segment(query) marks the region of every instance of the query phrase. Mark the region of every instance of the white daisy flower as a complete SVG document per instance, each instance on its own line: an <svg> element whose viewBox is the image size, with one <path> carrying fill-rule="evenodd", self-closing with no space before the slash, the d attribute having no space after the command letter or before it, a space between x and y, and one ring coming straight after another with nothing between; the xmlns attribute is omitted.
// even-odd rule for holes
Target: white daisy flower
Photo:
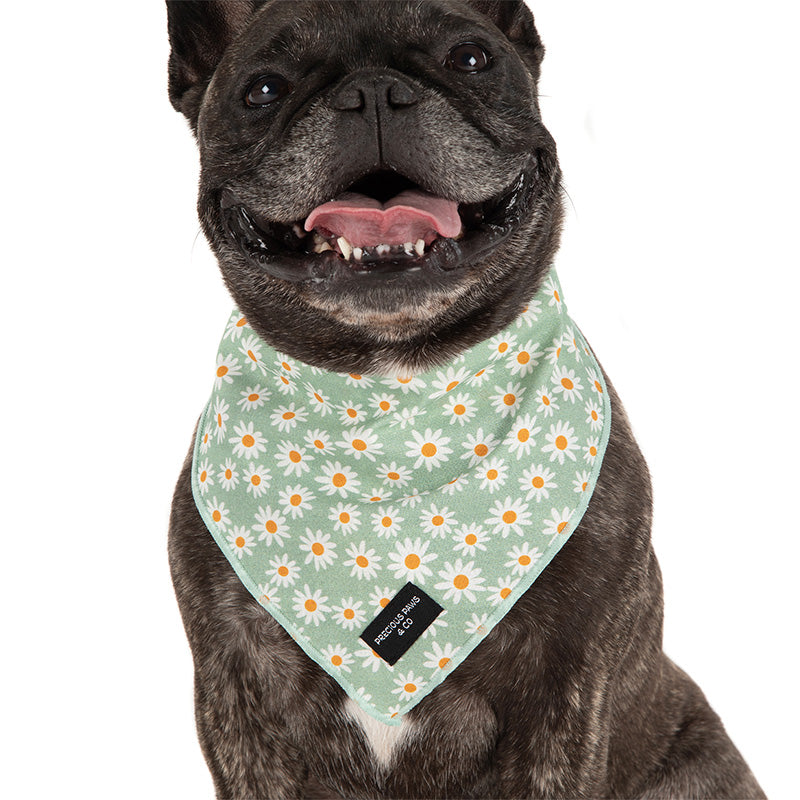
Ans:
<svg viewBox="0 0 800 800"><path fill-rule="evenodd" d="M522 526L531 524L531 513L527 510L529 506L519 498L512 499L509 495L504 502L496 501L490 512L490 516L485 520L486 524L494 526L492 533L496 534L500 533L504 539L513 531L522 537L524 533Z"/></svg>
<svg viewBox="0 0 800 800"><path fill-rule="evenodd" d="M300 363L283 353L276 353L276 358L273 363L274 366L278 368L281 374L289 376L293 378L299 378L300 372Z"/></svg>
<svg viewBox="0 0 800 800"><path fill-rule="evenodd" d="M379 467L378 476L382 480L384 485L388 485L393 488L401 488L408 484L412 476L412 471L408 468L404 466L399 466L394 460L389 464L383 464Z"/></svg>
<svg viewBox="0 0 800 800"><path fill-rule="evenodd" d="M599 437L589 437L584 448L584 460L589 463L593 463L597 457L599 452Z"/></svg>
<svg viewBox="0 0 800 800"><path fill-rule="evenodd" d="M299 544L299 548L307 553L304 563L306 564L313 563L315 571L327 568L337 557L336 550L336 543L331 540L331 535L320 531L312 532L311 528L306 528L306 534L300 537Z"/></svg>
<svg viewBox="0 0 800 800"><path fill-rule="evenodd" d="M541 414L546 417L551 417L555 411L560 408L556 398L546 387L542 387L536 392L537 409L537 413Z"/></svg>
<svg viewBox="0 0 800 800"><path fill-rule="evenodd" d="M246 358L245 363L249 364L252 371L258 370L262 375L266 374L267 368L262 359L262 352L263 342L255 334L242 339L240 347L240 351Z"/></svg>
<svg viewBox="0 0 800 800"><path fill-rule="evenodd" d="M560 393L563 399L573 403L583 398L581 391L583 387L580 378L576 375L575 371L564 366L556 366L551 377L554 393Z"/></svg>
<svg viewBox="0 0 800 800"><path fill-rule="evenodd" d="M470 387L479 387L488 381L495 373L495 367L490 365L481 369L469 378L467 382Z"/></svg>
<svg viewBox="0 0 800 800"><path fill-rule="evenodd" d="M545 355L548 363L555 364L560 357L562 346L562 342L561 338L553 338L552 344L545 349Z"/></svg>
<svg viewBox="0 0 800 800"><path fill-rule="evenodd" d="M434 504L426 511L422 512L419 519L422 530L433 538L440 537L447 537L450 533L457 521L454 512L450 512L447 507L440 508Z"/></svg>
<svg viewBox="0 0 800 800"><path fill-rule="evenodd" d="M349 386L367 389L370 388L374 385L375 379L364 375L353 373L349 373L345 380L345 384Z"/></svg>
<svg viewBox="0 0 800 800"><path fill-rule="evenodd" d="M420 494L414 489L410 494L400 500L400 505L404 507L413 508L421 502L422 498Z"/></svg>
<svg viewBox="0 0 800 800"><path fill-rule="evenodd" d="M373 393L368 401L373 410L376 417L384 416L396 410L399 404L394 395L387 393Z"/></svg>
<svg viewBox="0 0 800 800"><path fill-rule="evenodd" d="M210 444L212 434L212 430L210 428L206 428L201 439L200 446L200 453L204 455L207 451Z"/></svg>
<svg viewBox="0 0 800 800"><path fill-rule="evenodd" d="M243 470L243 479L246 484L246 489L247 493L251 493L256 499L265 494L270 484L271 474L269 469L260 464L251 461Z"/></svg>
<svg viewBox="0 0 800 800"><path fill-rule="evenodd" d="M279 502L284 508L287 513L291 514L292 519L301 518L306 510L311 510L313 502L316 498L310 490L298 484L294 486L288 485L279 492Z"/></svg>
<svg viewBox="0 0 800 800"><path fill-rule="evenodd" d="M304 440L309 447L313 448L313 452L320 452L331 453L335 448L332 438L326 431L319 429L314 429L307 432L304 436Z"/></svg>
<svg viewBox="0 0 800 800"><path fill-rule="evenodd" d="M440 493L445 496L452 496L464 490L469 483L469 479L467 475L463 474L455 477L439 488Z"/></svg>
<svg viewBox="0 0 800 800"><path fill-rule="evenodd" d="M225 507L225 502L219 502L216 497L213 497L207 507L210 515L213 520L223 531L227 525L231 524L230 512Z"/></svg>
<svg viewBox="0 0 800 800"><path fill-rule="evenodd" d="M396 543L394 552L390 553L388 557L389 561L388 569L393 572L394 579L402 579L420 584L424 584L426 576L431 576L433 571L426 565L437 558L437 553L427 553L431 541L418 538L412 540L408 537L404 541Z"/></svg>
<svg viewBox="0 0 800 800"><path fill-rule="evenodd" d="M309 383L305 383L304 387L308 399L308 403L312 410L317 413L322 417L334 412L334 406L331 404L329 396L325 395Z"/></svg>
<svg viewBox="0 0 800 800"><path fill-rule="evenodd" d="M469 621L465 624L464 631L469 635L477 633L484 635L489 632L487 631L486 624L488 617L488 613L476 614L478 613L473 613Z"/></svg>
<svg viewBox="0 0 800 800"><path fill-rule="evenodd" d="M423 656L426 660L423 665L430 669L443 669L447 668L451 660L457 651L450 642L446 642L443 647L437 642L433 641L431 650L424 652Z"/></svg>
<svg viewBox="0 0 800 800"><path fill-rule="evenodd" d="M480 490L488 489L490 494L498 490L504 485L507 478L508 468L503 459L494 457L482 463L476 471L476 477L481 479Z"/></svg>
<svg viewBox="0 0 800 800"><path fill-rule="evenodd" d="M447 622L441 614L433 620L423 633L421 639L431 638L435 638L439 629L443 629L449 627Z"/></svg>
<svg viewBox="0 0 800 800"><path fill-rule="evenodd" d="M343 432L342 439L336 443L338 447L343 448L345 452L358 460L363 456L371 461L375 461L377 455L381 453L383 446L375 432L367 428L358 428Z"/></svg>
<svg viewBox="0 0 800 800"><path fill-rule="evenodd" d="M544 286L545 290L550 294L550 298L548 302L548 306L555 307L559 314L562 310L562 300L556 282L551 276L546 282Z"/></svg>
<svg viewBox="0 0 800 800"><path fill-rule="evenodd" d="M516 321L516 327L532 327L537 320L541 312L541 301L537 299L532 299L523 309Z"/></svg>
<svg viewBox="0 0 800 800"><path fill-rule="evenodd" d="M500 386L495 386L495 393L491 399L492 406L497 413L503 418L509 415L515 415L518 409L527 388L518 383L508 382L505 389Z"/></svg>
<svg viewBox="0 0 800 800"><path fill-rule="evenodd" d="M275 453L275 460L278 467L284 470L283 475L299 477L310 470L310 462L313 461L313 456L307 453L305 447L283 440L277 447Z"/></svg>
<svg viewBox="0 0 800 800"><path fill-rule="evenodd" d="M276 386L280 394L288 396L293 396L298 391L298 384L289 373L280 373L272 376L275 381Z"/></svg>
<svg viewBox="0 0 800 800"><path fill-rule="evenodd" d="M373 673L379 670L382 665L386 666L391 672L393 668L379 656L377 652L366 646L356 651L356 656L362 659L362 668L367 669L371 669Z"/></svg>
<svg viewBox="0 0 800 800"><path fill-rule="evenodd" d="M349 557L347 560L343 561L343 565L351 567L350 577L356 577L360 580L365 578L374 579L381 568L380 563L381 557L377 555L374 548L367 548L367 543L363 541L357 545L351 544L346 548L346 552Z"/></svg>
<svg viewBox="0 0 800 800"><path fill-rule="evenodd" d="M520 546L514 546L507 554L509 560L505 563L505 567L512 568L512 575L525 575L537 562L541 558L542 554L536 547L532 547L528 542L524 542Z"/></svg>
<svg viewBox="0 0 800 800"><path fill-rule="evenodd" d="M298 423L304 423L307 419L308 413L306 409L291 402L289 405L282 405L275 409L270 416L270 422L273 427L277 427L278 431L282 433L287 433L294 429Z"/></svg>
<svg viewBox="0 0 800 800"><path fill-rule="evenodd" d="M488 598L493 607L506 600L516 586L519 582L520 578L515 578L511 575L501 579L494 585L486 588L489 593Z"/></svg>
<svg viewBox="0 0 800 800"><path fill-rule="evenodd" d="M240 314L228 321L225 332L224 338L228 338L232 341L236 341L241 336L243 331L247 328L247 323L246 318Z"/></svg>
<svg viewBox="0 0 800 800"><path fill-rule="evenodd" d="M274 543L281 547L283 546L283 540L289 536L289 529L284 516L268 506L266 507L259 507L255 517L256 523L252 525L252 529L259 532L259 540L265 541L267 546L271 546Z"/></svg>
<svg viewBox="0 0 800 800"><path fill-rule="evenodd" d="M315 481L320 484L320 489L329 496L336 494L344 498L349 494L357 491L361 483L355 471L350 466L344 466L338 461L332 462L328 461L320 470L322 474L315 477Z"/></svg>
<svg viewBox="0 0 800 800"><path fill-rule="evenodd" d="M238 457L252 459L257 458L260 453L265 453L267 440L263 435L261 431L255 431L253 421L247 423L241 422L234 426L234 436L229 438L229 442L234 444L233 453Z"/></svg>
<svg viewBox="0 0 800 800"><path fill-rule="evenodd" d="M266 570L266 574L270 579L275 580L278 585L285 587L293 585L297 579L300 573L300 569L295 561L290 559L287 554L281 554L281 556L270 560L270 569Z"/></svg>
<svg viewBox="0 0 800 800"><path fill-rule="evenodd" d="M576 493L581 494L588 490L590 479L590 472L587 470L577 472L573 481L573 488Z"/></svg>
<svg viewBox="0 0 800 800"><path fill-rule="evenodd" d="M238 485L239 477L235 462L227 457L218 474L218 478L220 482L220 486L227 491L234 489Z"/></svg>
<svg viewBox="0 0 800 800"><path fill-rule="evenodd" d="M572 513L568 507L564 507L560 513L556 508L551 508L551 518L545 521L543 531L543 535L549 535L562 534L567 527Z"/></svg>
<svg viewBox="0 0 800 800"><path fill-rule="evenodd" d="M486 551L486 543L490 538L479 524L472 523L468 525L462 525L458 532L452 536L452 540L456 543L453 549L465 556L476 556L476 550Z"/></svg>
<svg viewBox="0 0 800 800"><path fill-rule="evenodd" d="M227 422L229 419L229 404L221 398L216 398L214 404L214 424L217 442L222 442L227 428Z"/></svg>
<svg viewBox="0 0 800 800"><path fill-rule="evenodd" d="M499 439L489 432L485 433L481 426L474 434L468 433L462 445L467 451L460 456L464 459L469 459L469 466L472 467L496 448L500 443Z"/></svg>
<svg viewBox="0 0 800 800"><path fill-rule="evenodd" d="M201 494L206 494L210 486L214 485L214 480L210 472L211 466L207 458L198 465L197 481Z"/></svg>
<svg viewBox="0 0 800 800"><path fill-rule="evenodd" d="M303 619L306 624L312 623L316 626L325 620L325 614L331 611L330 607L326 605L328 597L323 595L319 589L312 592L308 584L305 584L302 591L295 590L294 594L295 600L293 604L293 609L298 617Z"/></svg>
<svg viewBox="0 0 800 800"><path fill-rule="evenodd" d="M489 358L493 361L506 356L512 348L516 345L517 339L516 335L505 332L497 335L486 342L490 352Z"/></svg>
<svg viewBox="0 0 800 800"><path fill-rule="evenodd" d="M333 606L334 615L332 619L346 630L351 631L355 628L360 628L366 620L366 612L362 607L362 601L356 601L351 597L341 600L341 604Z"/></svg>
<svg viewBox="0 0 800 800"><path fill-rule="evenodd" d="M416 376L396 376L386 378L380 382L391 389L400 390L404 395L410 393L418 394L426 385L424 380Z"/></svg>
<svg viewBox="0 0 800 800"><path fill-rule="evenodd" d="M371 514L371 522L373 531L380 537L390 537L396 535L401 530L401 524L404 520L396 508L392 507L386 508L379 508L377 512Z"/></svg>
<svg viewBox="0 0 800 800"><path fill-rule="evenodd" d="M377 610L383 609L390 602L396 591L388 587L381 587L376 585L369 597L369 603Z"/></svg>
<svg viewBox="0 0 800 800"><path fill-rule="evenodd" d="M362 404L343 404L338 406L339 416L339 421L346 425L354 425L365 422L366 417L366 413Z"/></svg>
<svg viewBox="0 0 800 800"><path fill-rule="evenodd" d="M258 600L263 605L271 605L269 606L280 608L280 598L277 593L278 589L270 584L258 584L258 590L260 594Z"/></svg>
<svg viewBox="0 0 800 800"><path fill-rule="evenodd" d="M402 431L409 427L413 427L418 417L425 415L427 411L416 406L410 407L404 406L394 413L390 422L390 427L399 426Z"/></svg>
<svg viewBox="0 0 800 800"><path fill-rule="evenodd" d="M550 453L550 461L558 460L559 464L563 465L565 457L569 457L572 461L576 460L575 451L578 447L578 441L574 429L565 421L559 420L550 426L550 431L545 436L546 443L542 448L543 453Z"/></svg>
<svg viewBox="0 0 800 800"><path fill-rule="evenodd" d="M422 435L417 431L412 431L413 441L409 440L404 443L407 449L406 455L417 459L414 464L414 469L418 469L424 464L427 470L430 471L448 460L447 456L454 451L446 445L451 441L450 437L443 436L440 428L435 433L428 427Z"/></svg>
<svg viewBox="0 0 800 800"><path fill-rule="evenodd" d="M243 554L252 555L252 549L257 543L250 533L242 526L234 526L233 531L227 534L227 540L234 554L241 560Z"/></svg>
<svg viewBox="0 0 800 800"><path fill-rule="evenodd" d="M603 412L599 403L592 398L589 398L585 404L586 421L589 423L592 431L596 432L602 430L603 420Z"/></svg>
<svg viewBox="0 0 800 800"><path fill-rule="evenodd" d="M526 414L514 420L513 425L505 439L505 443L511 452L516 454L518 460L525 456L529 455L535 444L535 436L541 431L541 427L536 425L537 418L534 415Z"/></svg>
<svg viewBox="0 0 800 800"><path fill-rule="evenodd" d="M341 644L329 645L329 646L321 651L322 655L327 659L327 663L339 670L351 672L350 665L354 662L353 658Z"/></svg>
<svg viewBox="0 0 800 800"><path fill-rule="evenodd" d="M399 700L404 701L413 698L427 682L425 678L416 676L412 670L407 673L403 674L392 680L396 687L391 690L393 694L399 695Z"/></svg>
<svg viewBox="0 0 800 800"><path fill-rule="evenodd" d="M352 503L345 503L339 502L330 509L328 519L334 522L334 530L341 531L345 536L357 530L361 523L361 513L356 505Z"/></svg>
<svg viewBox="0 0 800 800"><path fill-rule="evenodd" d="M475 403L469 394L460 392L454 397L449 397L442 407L445 414L449 415L449 420L450 424L455 424L464 425L475 417L477 408Z"/></svg>
<svg viewBox="0 0 800 800"><path fill-rule="evenodd" d="M240 398L236 404L244 411L251 411L259 408L263 406L270 396L269 390L258 385L251 387L248 386L245 390L240 392Z"/></svg>
<svg viewBox="0 0 800 800"><path fill-rule="evenodd" d="M594 388L598 395L602 396L604 392L600 374L593 369L590 368L586 370L586 376L589 382L590 387L594 387Z"/></svg>
<svg viewBox="0 0 800 800"><path fill-rule="evenodd" d="M242 375L239 363L234 356L218 354L216 362L216 373L214 386L217 390L221 389L223 382L229 384L233 382L233 377Z"/></svg>
<svg viewBox="0 0 800 800"><path fill-rule="evenodd" d="M522 472L519 482L520 486L523 491L527 491L526 500L535 499L537 503L544 499L549 499L549 489L556 489L557 485L554 480L556 474L543 465L539 464L533 466Z"/></svg>
<svg viewBox="0 0 800 800"><path fill-rule="evenodd" d="M435 589L444 591L443 600L452 600L453 604L458 604L463 597L474 603L477 599L475 592L486 590L482 585L486 579L480 577L481 569L475 567L473 560L464 565L459 557L453 564L446 562L444 569L438 572L439 577L444 579L435 585Z"/></svg>
<svg viewBox="0 0 800 800"><path fill-rule="evenodd" d="M573 328L570 327L565 330L564 341L567 347L567 351L574 356L576 361L580 362L582 357L582 353L584 349L578 341L577 336Z"/></svg>
<svg viewBox="0 0 800 800"><path fill-rule="evenodd" d="M436 399L455 389L461 382L470 377L470 373L463 366L457 369L450 365L446 370L438 372L435 379L431 383L431 388L434 391L429 395L431 399Z"/></svg>
<svg viewBox="0 0 800 800"><path fill-rule="evenodd" d="M529 339L525 344L516 349L508 359L507 363L510 373L515 376L523 377L533 371L535 367L539 364L544 355L537 344Z"/></svg>

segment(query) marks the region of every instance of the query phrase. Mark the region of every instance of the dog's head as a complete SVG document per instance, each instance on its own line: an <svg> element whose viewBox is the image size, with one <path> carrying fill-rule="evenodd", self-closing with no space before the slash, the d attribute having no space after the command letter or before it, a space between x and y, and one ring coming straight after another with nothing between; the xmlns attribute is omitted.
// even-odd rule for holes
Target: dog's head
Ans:
<svg viewBox="0 0 800 800"><path fill-rule="evenodd" d="M169 92L172 104L186 115L196 135L201 153L199 216L233 298L254 329L272 346L304 361L336 371L367 372L427 369L505 327L520 311L545 276L557 246L561 218L560 177L553 140L540 121L536 85L543 51L531 13L521 0L217 0L168 0L170 41Z"/></svg>

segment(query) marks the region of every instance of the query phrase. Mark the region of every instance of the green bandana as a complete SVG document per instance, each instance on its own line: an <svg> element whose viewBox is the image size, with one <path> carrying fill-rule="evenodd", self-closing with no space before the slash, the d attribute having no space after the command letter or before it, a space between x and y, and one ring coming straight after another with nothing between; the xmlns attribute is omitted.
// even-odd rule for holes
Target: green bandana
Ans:
<svg viewBox="0 0 800 800"><path fill-rule="evenodd" d="M511 327L460 355L447 366L412 376L381 377L326 372L276 352L256 335L239 312L232 314L218 352L214 390L198 426L192 473L193 496L207 527L245 586L311 658L323 667L364 710L383 722L394 724L462 662L537 578L579 523L595 486L609 434L611 409L601 370L566 311L555 271Z"/></svg>

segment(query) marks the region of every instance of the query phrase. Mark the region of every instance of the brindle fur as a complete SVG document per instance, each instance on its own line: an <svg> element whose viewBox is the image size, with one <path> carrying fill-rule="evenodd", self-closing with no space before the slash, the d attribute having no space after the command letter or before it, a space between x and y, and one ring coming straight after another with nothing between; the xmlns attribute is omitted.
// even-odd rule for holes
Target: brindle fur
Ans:
<svg viewBox="0 0 800 800"><path fill-rule="evenodd" d="M536 289L553 260L562 218L555 147L539 119L535 89L542 49L529 12L521 2L440 1L269 2L269 17L248 2L182 2L170 3L170 97L196 131L203 157L199 213L234 298L264 339L299 358L331 369L368 372L388 365L430 366L503 328ZM169 555L175 588L195 662L196 719L201 744L220 798L531 798L535 797L750 798L764 795L698 687L662 653L662 582L650 541L651 497L648 471L611 382L612 432L598 484L582 522L549 567L462 665L407 714L411 730L384 764L376 759L360 726L345 711L346 696L337 683L309 658L243 587L197 513L190 486L188 457L177 485L170 526ZM417 109L422 165L431 173L427 182L445 196L473 199L494 194L520 166L535 161L541 187L524 225L475 272L445 290L408 289L408 297L389 292L370 300L315 295L313 291L255 274L223 235L217 201L220 186L233 185L272 220L293 220L349 182L346 144L324 133L340 124L322 96L299 109L289 106L264 140L254 138L245 121L232 126L225 114L239 114L226 95L234 77L256 61L254 42L269 42L273 26L294 19L292 53L313 53L321 27L340 59L324 76L327 81L386 58L381 28L399 45L429 31L452 42L452 14L467 20L491 20L517 54L517 68L508 74L513 89L498 107L487 100L479 123L448 89L419 78L429 92ZM457 167L435 164L444 146Z"/></svg>

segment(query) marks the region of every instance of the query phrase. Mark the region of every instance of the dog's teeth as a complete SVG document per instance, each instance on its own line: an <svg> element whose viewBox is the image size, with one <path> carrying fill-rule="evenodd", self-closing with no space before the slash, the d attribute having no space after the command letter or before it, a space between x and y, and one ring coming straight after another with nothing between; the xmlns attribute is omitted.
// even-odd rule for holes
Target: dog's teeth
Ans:
<svg viewBox="0 0 800 800"><path fill-rule="evenodd" d="M315 244L313 251L315 253L320 253L328 251L333 249L329 242L325 241L320 242L322 243Z"/></svg>
<svg viewBox="0 0 800 800"><path fill-rule="evenodd" d="M406 254L411 255L414 249L414 246L412 242L407 242L403 244L403 248L406 253Z"/></svg>
<svg viewBox="0 0 800 800"><path fill-rule="evenodd" d="M337 242L343 256L346 260L349 260L353 249L351 245L345 237L338 237Z"/></svg>
<svg viewBox="0 0 800 800"><path fill-rule="evenodd" d="M362 258L364 252L362 248L358 247L354 247L352 251L353 256L355 260L360 262Z"/></svg>
<svg viewBox="0 0 800 800"><path fill-rule="evenodd" d="M414 249L418 256L422 256L425 248L425 244L424 239L418 239L414 245Z"/></svg>
<svg viewBox="0 0 800 800"><path fill-rule="evenodd" d="M301 239L306 237L307 233L299 224L295 223L292 229L296 236Z"/></svg>
<svg viewBox="0 0 800 800"><path fill-rule="evenodd" d="M391 248L388 244L379 244L375 249L378 256L382 256L386 255L390 252Z"/></svg>
<svg viewBox="0 0 800 800"><path fill-rule="evenodd" d="M315 245L317 245L321 244L326 241L317 231L314 231L313 237L313 241Z"/></svg>

